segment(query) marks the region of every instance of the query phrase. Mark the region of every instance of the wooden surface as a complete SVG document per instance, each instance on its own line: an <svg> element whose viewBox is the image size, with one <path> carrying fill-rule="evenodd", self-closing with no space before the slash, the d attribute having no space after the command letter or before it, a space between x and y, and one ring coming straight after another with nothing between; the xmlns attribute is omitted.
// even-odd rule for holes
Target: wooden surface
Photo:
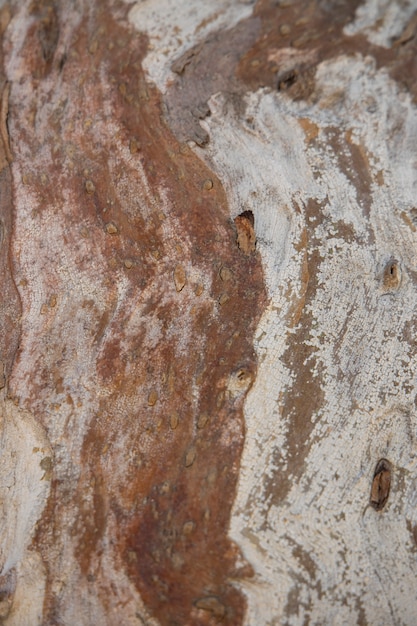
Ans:
<svg viewBox="0 0 417 626"><path fill-rule="evenodd" d="M196 626L413 625L417 622L416 344L417 270L417 5L379 0L330 2L145 0L137 3L21 0L1 5L0 209L1 213L0 392L0 622L7 626L108 625Z"/></svg>

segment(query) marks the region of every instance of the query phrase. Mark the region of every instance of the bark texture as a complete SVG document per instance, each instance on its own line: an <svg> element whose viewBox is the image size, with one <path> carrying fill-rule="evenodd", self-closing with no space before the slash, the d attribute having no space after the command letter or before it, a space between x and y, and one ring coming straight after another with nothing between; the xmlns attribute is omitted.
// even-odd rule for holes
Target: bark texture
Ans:
<svg viewBox="0 0 417 626"><path fill-rule="evenodd" d="M1 4L0 105L0 261L4 280L0 308L0 623L11 626L148 624L152 626L413 625L417 614L416 350L417 262L417 5L383 0L241 1L187 2L182 0L108 1L20 0Z"/></svg>

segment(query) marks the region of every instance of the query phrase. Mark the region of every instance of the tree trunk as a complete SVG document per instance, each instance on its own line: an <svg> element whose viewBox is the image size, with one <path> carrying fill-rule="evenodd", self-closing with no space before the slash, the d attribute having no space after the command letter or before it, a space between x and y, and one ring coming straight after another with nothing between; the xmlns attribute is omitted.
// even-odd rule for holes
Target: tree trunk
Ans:
<svg viewBox="0 0 417 626"><path fill-rule="evenodd" d="M417 3L381 0L244 1L122 0L17 0L1 3L0 185L2 298L0 309L0 622L6 626L111 625L197 626L415 625L417 617L416 345L417 319Z"/></svg>

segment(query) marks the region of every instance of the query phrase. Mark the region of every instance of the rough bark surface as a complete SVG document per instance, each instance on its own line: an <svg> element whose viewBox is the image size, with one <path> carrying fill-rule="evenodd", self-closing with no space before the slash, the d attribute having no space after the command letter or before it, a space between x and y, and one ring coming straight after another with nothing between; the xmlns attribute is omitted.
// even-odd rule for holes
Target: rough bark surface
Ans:
<svg viewBox="0 0 417 626"><path fill-rule="evenodd" d="M417 6L412 2L328 0L186 2L182 0L102 1L19 0L0 4L0 212L0 259L3 281L0 309L0 622L7 626L119 624L178 625L414 625L417 611L416 353L417 259Z"/></svg>

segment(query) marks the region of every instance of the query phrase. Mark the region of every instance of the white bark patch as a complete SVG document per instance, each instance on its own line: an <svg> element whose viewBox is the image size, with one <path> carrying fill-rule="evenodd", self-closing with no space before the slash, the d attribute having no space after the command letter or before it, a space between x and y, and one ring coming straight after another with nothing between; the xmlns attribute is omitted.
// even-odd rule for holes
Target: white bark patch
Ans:
<svg viewBox="0 0 417 626"><path fill-rule="evenodd" d="M21 626L25 624L31 624L31 626L41 626L43 623L43 602L44 598L46 574L43 562L39 554L32 552L27 552L25 558L21 561L17 567L17 574L18 582L10 612L2 623L5 626Z"/></svg>
<svg viewBox="0 0 417 626"><path fill-rule="evenodd" d="M416 12L416 4L411 0L405 0L401 2L392 2L392 0L368 0L358 7L355 20L343 30L349 36L361 33L366 35L369 41L377 45L389 48L394 38L398 38L404 29L411 16Z"/></svg>
<svg viewBox="0 0 417 626"><path fill-rule="evenodd" d="M0 494L2 513L0 520L0 572L3 576L20 561L29 542L35 524L44 506L49 491L50 467L53 462L50 446L44 433L31 415L15 406L12 401L2 399L0 407L1 432L0 483Z"/></svg>
<svg viewBox="0 0 417 626"><path fill-rule="evenodd" d="M50 487L50 472L53 462L52 453L46 435L30 413L18 408L12 401L1 398L0 405L0 502L1 509L0 524L0 575L5 577L13 568L17 568L17 587L11 615L7 619L6 623L12 625L25 624L40 624L42 609L42 590L38 602L34 601L28 602L24 598L38 598L37 592L44 587L44 574L41 559L35 554L27 551L35 529L35 525L41 514L46 502Z"/></svg>
<svg viewBox="0 0 417 626"><path fill-rule="evenodd" d="M413 344L405 338L407 326L414 323L417 298L413 277L417 264L414 216L417 180L414 151L417 134L417 112L407 95L401 94L383 70L376 72L373 61L358 57L323 63L318 69L317 99L315 103L293 102L283 95L263 92L248 95L245 119L238 119L221 93L210 100L211 116L203 124L211 137L207 148L197 153L208 161L226 187L232 215L251 209L271 302L258 328L257 347L260 363L257 377L246 403L247 435L231 533L255 569L255 579L244 586L249 602L246 624L305 624L353 624L362 616L368 624L413 623L417 596L415 581L417 569L411 532L417 517L411 504L416 500L414 437L416 413L414 404L417 360ZM298 244L306 223L303 209L311 198L322 203L323 217L308 248L316 248L321 258L314 297L306 306L312 322L308 344L315 349L316 365L310 373L319 380L325 397L310 437L311 447L300 479L292 478L290 462L286 467L293 487L284 499L272 498L268 483L281 481L276 462L286 463L288 424L281 417L283 397L296 391L290 387L293 373L281 361L290 337L299 332L291 312L303 296L301 278L304 255ZM394 469L389 500L382 513L368 506L374 469L379 458L388 458ZM358 174L370 178L369 192L360 194L353 175L358 165L344 166L328 138L333 129L338 135L340 152L351 142L364 154L364 171ZM385 278L394 258L401 275L393 284ZM340 222L353 229L354 237L348 242L339 232ZM316 139L309 141L308 132L313 126Z"/></svg>

